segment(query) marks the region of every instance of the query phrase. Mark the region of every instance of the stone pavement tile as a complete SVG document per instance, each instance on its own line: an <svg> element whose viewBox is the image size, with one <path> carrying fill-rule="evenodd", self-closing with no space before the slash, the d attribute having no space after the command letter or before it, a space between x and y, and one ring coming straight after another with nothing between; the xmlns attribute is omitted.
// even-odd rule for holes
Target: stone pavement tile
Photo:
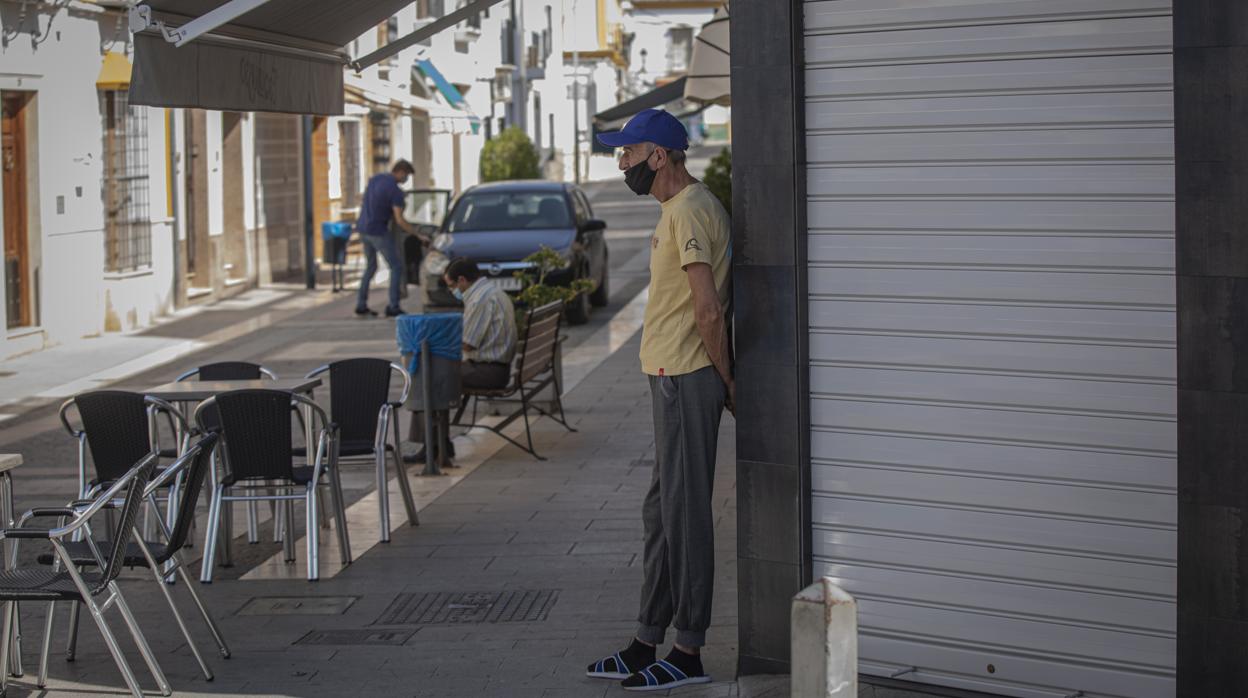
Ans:
<svg viewBox="0 0 1248 698"><path fill-rule="evenodd" d="M600 569L614 569L627 566L635 556L612 554L611 555L551 556L532 556L525 558L498 557L488 566L495 571L505 569L519 571L530 570L535 567L546 572L595 568Z"/></svg>
<svg viewBox="0 0 1248 698"><path fill-rule="evenodd" d="M517 531L511 542L518 544L541 542L568 542L572 543L601 541L606 542L618 541L623 539L636 540L636 551L640 552L642 538L640 532L635 536L624 534L617 530L587 529L578 529L569 528L562 530L527 530Z"/></svg>
<svg viewBox="0 0 1248 698"><path fill-rule="evenodd" d="M535 556L568 555L573 544L561 543L512 543L481 545L450 545L439 547L433 554L433 558L440 559L450 557L475 557Z"/></svg>
<svg viewBox="0 0 1248 698"><path fill-rule="evenodd" d="M589 522L588 527L595 530L636 531L639 533L643 530L643 523L639 517L604 517L594 519Z"/></svg>
<svg viewBox="0 0 1248 698"><path fill-rule="evenodd" d="M636 513L618 509L600 509L582 514L578 512L578 516L588 516L594 520L611 519L638 519L640 518ZM566 520L568 512L562 511L553 511L545 507L543 509L536 512L532 519L533 522L552 520Z"/></svg>
<svg viewBox="0 0 1248 698"><path fill-rule="evenodd" d="M630 540L600 541L587 541L577 542L569 553L572 555L619 554L637 554L641 552L641 540Z"/></svg>
<svg viewBox="0 0 1248 698"><path fill-rule="evenodd" d="M428 543L417 545L377 545L369 551L369 557L388 558L429 558L443 545L455 544L453 541L447 540L441 543Z"/></svg>
<svg viewBox="0 0 1248 698"><path fill-rule="evenodd" d="M550 688L545 690L540 696L540 698L599 698L605 694L608 688L604 681L604 685L599 690L591 686L579 687L574 689L566 688Z"/></svg>

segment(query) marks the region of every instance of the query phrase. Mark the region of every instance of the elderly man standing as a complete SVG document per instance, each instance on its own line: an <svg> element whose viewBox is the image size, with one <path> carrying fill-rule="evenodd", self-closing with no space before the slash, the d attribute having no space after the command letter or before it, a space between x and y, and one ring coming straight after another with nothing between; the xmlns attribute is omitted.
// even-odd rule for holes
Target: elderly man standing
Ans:
<svg viewBox="0 0 1248 698"><path fill-rule="evenodd" d="M730 282L730 223L726 211L709 189L686 170L687 132L676 118L661 110L639 112L619 132L600 134L600 143L622 148L619 164L628 186L639 196L651 195L660 202L663 211L651 242L649 299L645 312L640 359L651 388L657 459L644 505L644 572L637 634L627 649L589 665L587 676L623 680L622 685L629 690L656 691L709 682L699 657L710 619L714 575L712 492L718 431L723 408L733 409L734 389L726 315ZM662 643L669 624L676 628L675 643L666 658L656 661L656 646Z"/></svg>

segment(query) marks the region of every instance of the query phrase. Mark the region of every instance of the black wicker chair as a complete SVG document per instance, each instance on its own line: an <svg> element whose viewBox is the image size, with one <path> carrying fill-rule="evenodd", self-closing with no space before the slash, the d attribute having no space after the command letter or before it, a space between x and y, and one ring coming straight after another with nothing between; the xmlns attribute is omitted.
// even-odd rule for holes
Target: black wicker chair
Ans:
<svg viewBox="0 0 1248 698"><path fill-rule="evenodd" d="M116 582L124 563L124 550L132 536L137 516L157 463L157 453L147 453L125 473L121 474L85 508L45 508L32 510L22 517L23 522L39 516L71 519L68 524L50 529L18 528L3 530L0 537L13 540L39 540L49 542L60 567L17 568L16 563L18 551L15 544L10 559L10 570L0 571L0 601L7 602L0 639L0 680L7 681L10 652L18 602L51 602L66 601L86 605L127 685L133 695L141 697L143 693L103 614L114 606L118 608L140 652L164 695L172 694L168 682ZM107 550L102 552L93 539L91 520L100 511L112 506L122 496L117 523L107 531ZM67 548L67 540L81 534L100 572L81 571ZM39 687L46 685L46 673L41 669Z"/></svg>
<svg viewBox="0 0 1248 698"><path fill-rule="evenodd" d="M181 476L184 483L178 500L177 515L171 530L161 521L162 541L146 540L136 531L135 540L126 546L123 564L127 567L146 567L150 569L173 614L175 620L200 666L206 680L211 681L214 677L193 639L165 581L172 581L172 574L177 573L198 609L222 656L229 659L230 652L221 632L211 616L187 572L180 552L188 540L198 500L220 437L215 433L209 433L187 449L180 458L147 486L146 496L151 497L175 478ZM89 544L83 540L63 544L66 550L78 567L95 567L97 562ZM54 610L49 608L45 638L40 664L40 677L46 676L48 649L47 639L51 633ZM38 557L41 564L56 564L56 557L50 553ZM70 637L76 637L78 624L72 623ZM75 502L74 507L82 507L89 502Z"/></svg>
<svg viewBox="0 0 1248 698"><path fill-rule="evenodd" d="M279 380L277 373L262 365L243 361L224 361L199 366L180 374L175 380L181 382L193 379L204 381L266 380ZM247 522L247 541L253 545L259 542L259 519L255 501L246 504ZM224 557L228 561L231 556L229 547L232 540L232 519L228 511L223 527L225 542ZM219 427L219 420L212 411L204 413L205 424L210 428ZM277 524L278 520L275 507L273 511L274 531L274 541L281 541L281 533ZM176 457L177 453L162 450L161 455L166 458ZM170 429L176 433L175 425L170 421ZM299 416L301 428L303 423L301 414Z"/></svg>
<svg viewBox="0 0 1248 698"><path fill-rule="evenodd" d="M221 457L213 460L212 495L201 575L201 582L211 583L223 507L234 501L275 501L286 503L301 499L305 501L307 517L307 575L310 582L319 579L317 496L318 486L328 485L337 522L343 565L350 563L350 550L341 485L335 456L337 432L322 409L309 399L283 391L258 389L225 392L199 404L195 413L196 424L205 428L204 415L209 409L218 411L223 442L218 451ZM304 465L295 465L290 414L293 406L306 409L314 421L320 424L313 454ZM293 512L287 505L283 510L285 518L286 560L293 560ZM329 483L320 482L326 474Z"/></svg>
<svg viewBox="0 0 1248 698"><path fill-rule="evenodd" d="M206 381L233 380L258 380L264 378L271 380L278 380L277 374L264 366L250 362L236 361L228 361L203 365L185 372L177 377L176 381L180 382L194 378Z"/></svg>
<svg viewBox="0 0 1248 698"><path fill-rule="evenodd" d="M99 390L80 394L62 404L59 415L64 428L78 443L78 499L87 498L100 489L104 488L129 471L133 464L149 453L159 453L158 433L154 428L154 413L162 410L181 423L183 435L189 435L191 430L174 406L165 401L138 393L115 390ZM81 428L72 425L71 412L77 410ZM94 468L94 477L88 479L88 451Z"/></svg>
<svg viewBox="0 0 1248 698"><path fill-rule="evenodd" d="M394 412L406 402L412 380L405 369L384 359L354 358L339 361L317 368L306 376L312 378L328 372L330 392L330 416L338 429L336 458L371 458L375 465L379 510L381 542L390 542L388 475L386 461L387 453L392 458L410 525L418 525L418 516L400 453L400 426ZM392 402L390 398L392 376L396 373L403 378L403 387L398 401ZM392 432L393 442L387 442Z"/></svg>

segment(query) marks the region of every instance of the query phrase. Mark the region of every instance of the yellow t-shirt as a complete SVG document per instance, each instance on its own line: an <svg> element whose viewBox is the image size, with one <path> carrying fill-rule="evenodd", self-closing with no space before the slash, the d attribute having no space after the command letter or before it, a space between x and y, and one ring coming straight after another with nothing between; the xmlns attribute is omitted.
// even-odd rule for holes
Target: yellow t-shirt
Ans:
<svg viewBox="0 0 1248 698"><path fill-rule="evenodd" d="M729 289L728 282L730 267L730 223L728 215L718 200L702 182L695 182L662 204L662 214L651 243L650 281L640 354L643 372L650 375L678 375L690 373L712 364L697 329L692 294L684 267L693 263L706 263L711 267L722 305L727 306Z"/></svg>

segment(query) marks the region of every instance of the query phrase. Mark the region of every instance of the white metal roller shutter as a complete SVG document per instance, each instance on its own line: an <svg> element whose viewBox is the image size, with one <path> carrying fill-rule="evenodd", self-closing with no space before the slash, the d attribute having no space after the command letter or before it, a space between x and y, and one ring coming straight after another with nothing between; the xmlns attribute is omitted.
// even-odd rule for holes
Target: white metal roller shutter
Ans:
<svg viewBox="0 0 1248 698"><path fill-rule="evenodd" d="M805 25L813 542L816 574L834 576L860 603L862 672L1012 696L1173 697L1176 565L1174 231L1171 22L1169 0L825 0L805 4Z"/></svg>

